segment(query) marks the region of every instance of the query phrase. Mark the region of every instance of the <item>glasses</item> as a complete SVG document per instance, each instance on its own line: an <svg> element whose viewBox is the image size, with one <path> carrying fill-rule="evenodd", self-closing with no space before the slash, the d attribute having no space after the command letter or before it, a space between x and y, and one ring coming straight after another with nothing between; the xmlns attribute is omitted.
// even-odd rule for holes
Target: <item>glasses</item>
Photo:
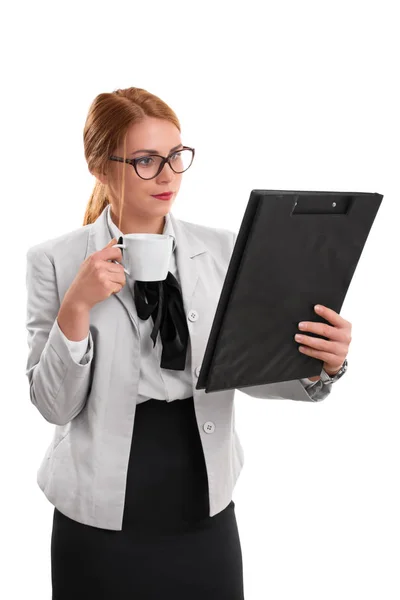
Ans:
<svg viewBox="0 0 400 600"><path fill-rule="evenodd" d="M181 150L175 151L166 157L154 154L131 159L127 158L125 160L121 157L111 155L108 160L123 162L133 165L137 175L143 179L151 179L157 176L161 171L167 161L171 169L176 173L182 173L190 167L194 158L195 150L196 149L184 146Z"/></svg>

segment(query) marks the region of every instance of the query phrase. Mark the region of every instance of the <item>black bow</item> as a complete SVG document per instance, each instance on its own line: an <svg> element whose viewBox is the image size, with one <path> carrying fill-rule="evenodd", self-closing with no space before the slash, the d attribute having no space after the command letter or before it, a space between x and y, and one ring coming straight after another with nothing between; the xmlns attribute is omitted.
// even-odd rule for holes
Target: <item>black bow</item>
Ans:
<svg viewBox="0 0 400 600"><path fill-rule="evenodd" d="M138 316L143 320L147 320L151 314L154 324L150 337L153 341L154 348L159 330L163 347L160 366L167 369L184 370L185 366L189 334L179 282L169 270L166 279L159 281L143 281L135 280L134 285L134 298ZM122 238L117 242L122 243Z"/></svg>
<svg viewBox="0 0 400 600"><path fill-rule="evenodd" d="M145 320L152 316L154 326L150 336L153 341L154 348L159 330L163 347L160 366L164 368L178 370L184 370L185 366L187 346L189 334L183 304L181 292L178 281L169 270L165 280L159 281L134 281L134 297L138 315L141 319Z"/></svg>

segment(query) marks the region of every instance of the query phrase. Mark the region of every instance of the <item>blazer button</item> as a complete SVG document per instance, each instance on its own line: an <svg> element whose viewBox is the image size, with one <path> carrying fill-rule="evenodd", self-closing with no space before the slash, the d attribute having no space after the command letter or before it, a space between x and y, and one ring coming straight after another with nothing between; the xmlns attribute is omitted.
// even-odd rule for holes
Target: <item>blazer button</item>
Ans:
<svg viewBox="0 0 400 600"><path fill-rule="evenodd" d="M198 365L195 369L195 373L198 378L201 369L200 365L199 367Z"/></svg>
<svg viewBox="0 0 400 600"><path fill-rule="evenodd" d="M188 317L190 321L197 321L198 317L198 312L195 310L193 309L189 311Z"/></svg>
<svg viewBox="0 0 400 600"><path fill-rule="evenodd" d="M213 433L215 430L215 425L213 422L209 421L205 423L204 422L203 428L206 433Z"/></svg>

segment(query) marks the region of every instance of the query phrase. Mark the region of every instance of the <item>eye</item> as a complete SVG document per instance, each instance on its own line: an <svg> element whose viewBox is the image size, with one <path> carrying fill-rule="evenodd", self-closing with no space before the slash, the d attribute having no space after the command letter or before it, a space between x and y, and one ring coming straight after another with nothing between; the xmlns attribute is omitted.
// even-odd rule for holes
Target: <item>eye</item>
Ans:
<svg viewBox="0 0 400 600"><path fill-rule="evenodd" d="M142 166L149 166L154 162L152 158L150 157L143 157L138 159L137 160L137 164L141 165ZM143 162L141 161L153 161L151 162Z"/></svg>

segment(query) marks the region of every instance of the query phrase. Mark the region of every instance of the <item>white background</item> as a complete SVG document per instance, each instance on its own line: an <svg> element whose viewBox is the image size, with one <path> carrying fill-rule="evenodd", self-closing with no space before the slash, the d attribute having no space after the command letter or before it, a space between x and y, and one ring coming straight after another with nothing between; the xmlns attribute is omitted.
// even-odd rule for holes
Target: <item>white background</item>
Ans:
<svg viewBox="0 0 400 600"><path fill-rule="evenodd" d="M399 190L399 21L395 14L395 2L344 1L320 2L215 2L194 4L179 2L131 2L81 2L75 7L67 3L21 2L3 12L1 41L2 59L1 119L2 123L2 307L1 534L3 552L0 596L5 599L50 598L50 542L53 508L36 485L36 473L55 427L46 422L30 402L25 367L27 352L25 321L25 257L29 246L80 227L94 181L84 161L82 133L88 107L97 94L124 87L142 87L161 97L175 110L182 124L182 141L196 148L195 163L185 175L172 210L177 218L238 231L251 188L380 192L384 197L340 314L354 325L347 372L323 403L254 399L236 391L237 428L245 451L245 465L233 494L243 551L245 600L318 600L366 598L396 600L400 597L399 566L399 345Z"/></svg>

